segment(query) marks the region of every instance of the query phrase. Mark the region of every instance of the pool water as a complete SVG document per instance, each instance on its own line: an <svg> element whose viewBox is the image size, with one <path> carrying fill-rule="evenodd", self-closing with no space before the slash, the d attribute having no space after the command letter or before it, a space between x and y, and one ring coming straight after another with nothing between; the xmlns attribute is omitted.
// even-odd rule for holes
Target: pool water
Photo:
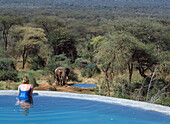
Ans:
<svg viewBox="0 0 170 124"><path fill-rule="evenodd" d="M142 109L123 106L117 104L113 104L101 102L86 100L74 99L70 98L54 97L38 96L33 96L33 105L28 105L25 107L16 104L17 100L16 101L16 96L10 96L6 95L8 96L0 96L0 124L39 124L37 123L44 124L169 124L170 122L170 116L161 113L149 111L142 110Z"/></svg>

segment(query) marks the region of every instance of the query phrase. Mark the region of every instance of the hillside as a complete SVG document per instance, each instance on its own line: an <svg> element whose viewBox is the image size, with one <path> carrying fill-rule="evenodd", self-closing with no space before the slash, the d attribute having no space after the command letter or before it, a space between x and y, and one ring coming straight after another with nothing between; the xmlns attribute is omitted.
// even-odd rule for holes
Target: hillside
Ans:
<svg viewBox="0 0 170 124"><path fill-rule="evenodd" d="M170 1L168 0L35 0L11 0L0 0L0 8L25 8L30 9L41 8L51 10L70 10L95 11L107 11L126 12L136 13L145 14L157 14L162 15L160 14L166 15L170 15L169 6L170 8Z"/></svg>

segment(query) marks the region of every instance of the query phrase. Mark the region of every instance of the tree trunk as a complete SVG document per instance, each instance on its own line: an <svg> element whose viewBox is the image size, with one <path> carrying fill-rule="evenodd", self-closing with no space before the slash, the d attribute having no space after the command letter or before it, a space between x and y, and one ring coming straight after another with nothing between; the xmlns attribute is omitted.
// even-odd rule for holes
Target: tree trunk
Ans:
<svg viewBox="0 0 170 124"><path fill-rule="evenodd" d="M139 101L141 96L141 92L144 86L145 82L143 82L141 87L140 88L136 98L137 101Z"/></svg>
<svg viewBox="0 0 170 124"><path fill-rule="evenodd" d="M48 35L49 33L49 31L46 25L42 22L42 25L47 33Z"/></svg>
<svg viewBox="0 0 170 124"><path fill-rule="evenodd" d="M150 81L147 92L146 101L148 101L149 93L149 92L153 78L156 72L158 66L156 66L153 73L151 78Z"/></svg>
<svg viewBox="0 0 170 124"><path fill-rule="evenodd" d="M108 71L110 67L110 64L112 63L109 63L104 71L104 69L102 69L105 74L105 78L107 90L108 92L107 94L109 97L110 93L110 89L109 82L108 77L109 79L108 75Z"/></svg>
<svg viewBox="0 0 170 124"><path fill-rule="evenodd" d="M8 42L8 32L11 27L14 23L9 24L9 27L8 24L4 23L3 23L3 35L4 45L4 49L7 50Z"/></svg>
<svg viewBox="0 0 170 124"><path fill-rule="evenodd" d="M145 70L146 70L148 69L144 69L141 67L137 67L137 69L138 69L141 76L145 78L149 78L147 77L149 76L145 75Z"/></svg>
<svg viewBox="0 0 170 124"><path fill-rule="evenodd" d="M4 43L4 49L7 50L8 41L7 37L8 33L9 32L3 31L3 35Z"/></svg>
<svg viewBox="0 0 170 124"><path fill-rule="evenodd" d="M25 68L26 56L27 58L26 54L26 50L24 46L23 55L22 53L23 64L22 68L24 69Z"/></svg>
<svg viewBox="0 0 170 124"><path fill-rule="evenodd" d="M108 95L110 95L110 88L108 78L108 72L106 70L105 75L105 77L107 89L108 91Z"/></svg>
<svg viewBox="0 0 170 124"><path fill-rule="evenodd" d="M129 72L129 83L131 83L132 76L133 72L133 64L131 63L132 64L128 64Z"/></svg>

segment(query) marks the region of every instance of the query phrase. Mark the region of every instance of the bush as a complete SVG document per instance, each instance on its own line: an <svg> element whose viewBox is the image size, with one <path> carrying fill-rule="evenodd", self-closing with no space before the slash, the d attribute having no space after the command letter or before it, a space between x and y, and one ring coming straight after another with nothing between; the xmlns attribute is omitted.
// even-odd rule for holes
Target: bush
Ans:
<svg viewBox="0 0 170 124"><path fill-rule="evenodd" d="M2 81L6 80L10 80L17 81L18 80L17 75L18 77L18 72L15 67L14 64L14 62L9 58L0 58L0 80L4 80Z"/></svg>
<svg viewBox="0 0 170 124"><path fill-rule="evenodd" d="M15 85L13 89L14 90L18 90L18 88L19 84L15 84Z"/></svg>
<svg viewBox="0 0 170 124"><path fill-rule="evenodd" d="M86 60L82 58L77 58L75 61L74 65L76 65L74 66L80 69L85 67L85 65L86 67L88 63L87 60Z"/></svg>
<svg viewBox="0 0 170 124"><path fill-rule="evenodd" d="M55 91L58 90L54 87L49 87L49 90L51 91Z"/></svg>
<svg viewBox="0 0 170 124"><path fill-rule="evenodd" d="M31 84L35 87L39 86L36 81L35 77L31 74L28 75L30 83Z"/></svg>
<svg viewBox="0 0 170 124"><path fill-rule="evenodd" d="M14 64L14 62L9 58L0 58L0 70L8 71L9 70L16 70Z"/></svg>
<svg viewBox="0 0 170 124"><path fill-rule="evenodd" d="M77 74L72 70L74 69L70 69L69 78L69 80L80 82L78 79L78 74Z"/></svg>
<svg viewBox="0 0 170 124"><path fill-rule="evenodd" d="M85 76L90 77L95 76L93 75L101 73L100 69L98 68L96 64L90 63L86 66L85 65L85 69L84 67L81 73L81 74L84 78Z"/></svg>
<svg viewBox="0 0 170 124"><path fill-rule="evenodd" d="M41 58L43 57L37 56L36 57L35 56L31 62L31 66L30 69L35 70L43 69L44 68L46 63L45 60L46 59Z"/></svg>
<svg viewBox="0 0 170 124"><path fill-rule="evenodd" d="M9 50L4 50L1 46L0 49L0 58L5 58L10 57Z"/></svg>
<svg viewBox="0 0 170 124"><path fill-rule="evenodd" d="M2 81L9 80L18 81L17 75L18 77L18 72L16 71L0 71L0 80L4 80Z"/></svg>

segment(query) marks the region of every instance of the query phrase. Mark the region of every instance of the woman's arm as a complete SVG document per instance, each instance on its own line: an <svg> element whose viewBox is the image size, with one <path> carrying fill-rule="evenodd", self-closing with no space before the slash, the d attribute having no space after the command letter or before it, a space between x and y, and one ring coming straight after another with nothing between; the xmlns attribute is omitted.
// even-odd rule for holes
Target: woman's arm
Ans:
<svg viewBox="0 0 170 124"><path fill-rule="evenodd" d="M18 96L20 92L19 87L20 89L20 84L18 87Z"/></svg>

